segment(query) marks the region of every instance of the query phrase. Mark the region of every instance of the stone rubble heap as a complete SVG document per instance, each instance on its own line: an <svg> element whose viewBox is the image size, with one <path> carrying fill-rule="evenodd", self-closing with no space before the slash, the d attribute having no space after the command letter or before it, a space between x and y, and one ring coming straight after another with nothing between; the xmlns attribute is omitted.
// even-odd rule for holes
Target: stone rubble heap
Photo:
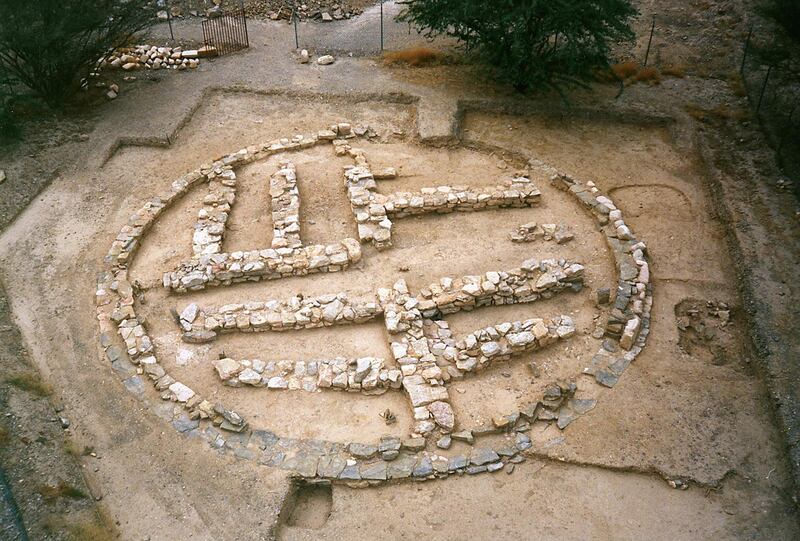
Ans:
<svg viewBox="0 0 800 541"><path fill-rule="evenodd" d="M510 241L519 243L530 242L540 239L547 241L555 240L556 244L564 244L575 238L574 235L570 229L564 224L542 224L540 225L535 222L531 222L519 226L510 234Z"/></svg>
<svg viewBox="0 0 800 541"><path fill-rule="evenodd" d="M498 289L490 295L506 304L507 291L488 274L461 284L457 291L441 286L456 295L448 302L432 287L412 297L403 281L377 296L392 340L392 353L400 369L401 386L415 406L416 434L429 434L435 425L447 434L437 440L438 451L428 451L428 440L421 437L402 439L388 436L373 444L343 443L281 437L267 430L251 429L239 413L204 398L191 388L170 376L160 364L143 319L135 314L136 296L127 270L145 233L166 209L180 200L187 191L206 180L212 171L227 166L234 168L291 148L316 144L320 137L296 136L241 150L181 177L162 193L150 199L130 217L113 242L97 282L96 299L102 351L125 387L151 406L142 378L151 380L161 399L176 403L172 423L177 431L200 437L221 453L253 460L309 478L377 482L407 479L433 479L455 475L508 470L526 458L521 454L533 446L528 433L535 423L555 423L561 429L596 406L594 398L577 398L575 383L560 383L547 387L541 400L492 420L492 424L454 432L454 416L447 400L445 381L450 373L454 347L456 363L465 351L483 351L485 345L494 342L509 349L531 344L527 331L536 339L538 320L504 323L472 333L464 351L452 342L448 327L438 320L445 307L479 305L494 285ZM590 182L585 183L559 173L552 178L553 185L575 196L598 221L615 259L619 280L614 296L604 295L601 302L611 302L603 344L584 371L602 386L612 387L644 346L649 332L653 296L645 244L635 238L618 208ZM346 372L349 390L351 371L355 384L356 375L383 365L375 359L339 362L328 362L334 379ZM542 323L548 328L548 338L567 337L575 331L571 320L563 316ZM181 326L192 328L200 310L195 306L180 314ZM309 364L275 364L276 376L286 370L308 374ZM473 446L470 451L447 455L443 453L454 439ZM254 361L229 363L239 379L246 369L262 368ZM323 142L342 138L336 130L324 130ZM486 445L483 436L499 435L501 441ZM568 268L577 269L566 262L559 264L566 280ZM549 271L531 278L536 286ZM269 374L266 362L258 380ZM433 300L433 305L421 306L424 300ZM197 260L222 254L195 256Z"/></svg>
<svg viewBox="0 0 800 541"><path fill-rule="evenodd" d="M337 1L323 0L305 0L298 2L291 2L287 0L246 0L245 4L248 16L260 16L267 17L272 20L290 20L293 9L300 20L311 19L326 22L345 19L361 14L363 10L359 8L359 4L342 0Z"/></svg>
<svg viewBox="0 0 800 541"><path fill-rule="evenodd" d="M161 47L143 44L131 47L119 48L112 53L106 58L100 61L99 69L115 68L127 71L139 69L157 70L162 69L184 70L197 68L200 62L199 57L201 53L197 50L184 50L180 47Z"/></svg>

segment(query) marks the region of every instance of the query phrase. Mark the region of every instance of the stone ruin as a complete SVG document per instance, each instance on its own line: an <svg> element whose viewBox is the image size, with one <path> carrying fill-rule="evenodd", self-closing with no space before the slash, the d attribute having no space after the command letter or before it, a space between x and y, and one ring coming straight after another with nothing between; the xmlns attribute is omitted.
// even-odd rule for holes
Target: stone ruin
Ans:
<svg viewBox="0 0 800 541"><path fill-rule="evenodd" d="M237 412L203 397L165 372L143 320L136 315L136 295L127 271L143 236L163 211L192 189L207 186L191 239L193 256L163 275L163 286L175 294L247 282L326 272L343 272L362 257L361 244L370 243L380 251L391 247L393 221L407 216L534 206L542 195L528 176L521 175L492 187L439 186L385 195L376 192L377 181L396 178L395 168L372 172L365 152L353 144L366 132L342 123L312 135L298 135L242 149L184 175L134 213L113 242L98 280L96 298L102 350L127 388L145 398L148 393L137 384L147 375L162 400L173 401L185 410L171 420L176 429L207 440L214 449L315 479L380 482L395 479L434 479L462 473L492 472L519 461L532 443L527 433L535 423L554 423L562 429L594 407L597 399L579 396L575 383L557 381L547 387L541 399L493 420L491 426L463 427L451 405L448 384L465 377L476 377L490 365L570 339L578 330L569 315L502 322L454 338L446 319L447 314L489 306L528 303L582 290L584 265L573 261L527 258L517 268L461 277L445 277L413 293L403 279L359 298L343 291L315 297L292 297L218 306L188 305L174 316L186 343L209 343L226 333L281 332L383 320L393 358L251 359L220 358L207 362L223 385L276 391L378 393L403 392L415 419L407 439L388 436L370 444L286 438L261 427L255 428ZM318 145L330 145L335 155L351 157L353 164L345 169L343 181L355 222L358 236L328 245L306 245L302 242L297 171L291 160L284 160L269 180L273 233L271 246L227 253L222 251L227 221L236 199L237 168L277 154L286 155ZM550 177L553 186L574 196L596 220L614 256L618 278L616 292L598 290L598 303L612 303L608 320L601 328L602 345L586 363L582 374L611 389L644 346L649 331L652 291L645 245L636 239L613 202L594 185L558 172ZM564 224L526 224L510 235L513 242L529 242L541 237L567 243L574 235ZM453 439L473 446L470 453L447 457L435 449L448 449ZM503 435L502 444L477 445L485 435Z"/></svg>

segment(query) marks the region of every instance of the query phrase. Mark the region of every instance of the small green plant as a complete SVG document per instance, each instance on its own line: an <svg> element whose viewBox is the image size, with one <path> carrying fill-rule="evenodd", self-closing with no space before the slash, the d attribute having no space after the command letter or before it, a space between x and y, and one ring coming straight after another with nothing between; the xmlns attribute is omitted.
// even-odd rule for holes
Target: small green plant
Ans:
<svg viewBox="0 0 800 541"><path fill-rule="evenodd" d="M36 375L26 372L10 376L5 379L6 383L19 389L41 397L49 396L52 392L51 388Z"/></svg>
<svg viewBox="0 0 800 541"><path fill-rule="evenodd" d="M89 497L81 490L68 484L62 480L55 485L50 485L48 484L40 486L37 491L46 501L51 502L61 498L78 499L85 499Z"/></svg>

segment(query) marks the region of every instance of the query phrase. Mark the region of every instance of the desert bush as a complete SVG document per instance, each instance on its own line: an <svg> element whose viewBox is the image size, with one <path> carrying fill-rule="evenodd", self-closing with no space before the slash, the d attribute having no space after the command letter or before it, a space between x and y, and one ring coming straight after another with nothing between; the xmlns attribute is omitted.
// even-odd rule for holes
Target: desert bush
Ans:
<svg viewBox="0 0 800 541"><path fill-rule="evenodd" d="M653 67L645 67L640 70L634 75L634 79L636 82L640 82L652 84L658 84L661 80L661 76L660 71Z"/></svg>
<svg viewBox="0 0 800 541"><path fill-rule="evenodd" d="M26 372L22 372L10 376L5 379L5 383L6 383L19 389L41 397L49 396L52 392L51 387L40 379L40 377L36 374Z"/></svg>
<svg viewBox="0 0 800 541"><path fill-rule="evenodd" d="M398 19L411 23L431 37L442 35L454 36L468 51L477 52L499 79L509 82L518 90L523 92L545 88L554 88L560 92L564 86L583 83L593 78L598 68L608 68L611 47L615 42L629 40L635 37L629 23L637 12L629 0L496 0L489 2L482 0L408 0Z"/></svg>
<svg viewBox="0 0 800 541"><path fill-rule="evenodd" d="M151 0L56 0L14 1L0 1L0 70L31 90L49 104L58 105L71 96L79 89L81 78L87 76L97 60L114 48L128 43L133 35L147 28L155 19Z"/></svg>

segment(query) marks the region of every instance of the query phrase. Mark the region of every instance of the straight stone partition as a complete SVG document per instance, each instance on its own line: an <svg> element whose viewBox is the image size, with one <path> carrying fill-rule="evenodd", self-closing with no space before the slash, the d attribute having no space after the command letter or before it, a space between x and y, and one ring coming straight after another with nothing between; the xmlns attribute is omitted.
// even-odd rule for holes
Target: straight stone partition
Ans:
<svg viewBox="0 0 800 541"><path fill-rule="evenodd" d="M297 185L296 168L292 162L284 162L279 170L270 178L270 189L273 230L272 248L276 249L285 248L297 248L301 247L299 214L300 210L300 197Z"/></svg>
<svg viewBox="0 0 800 541"><path fill-rule="evenodd" d="M196 343L211 341L221 332L255 332L297 330L344 324L362 323L383 315L389 333L406 330L409 324L402 317L412 317L407 307L411 306L423 317L428 318L484 306L534 302L541 298L547 298L567 288L577 292L582 288L583 265L564 261L530 259L524 262L521 268L509 271L491 271L482 276L445 277L423 289L399 305L391 289L381 288L372 296L351 299L346 292L306 298L294 297L282 301L270 300L201 308L193 303L184 309L180 317L184 341Z"/></svg>

